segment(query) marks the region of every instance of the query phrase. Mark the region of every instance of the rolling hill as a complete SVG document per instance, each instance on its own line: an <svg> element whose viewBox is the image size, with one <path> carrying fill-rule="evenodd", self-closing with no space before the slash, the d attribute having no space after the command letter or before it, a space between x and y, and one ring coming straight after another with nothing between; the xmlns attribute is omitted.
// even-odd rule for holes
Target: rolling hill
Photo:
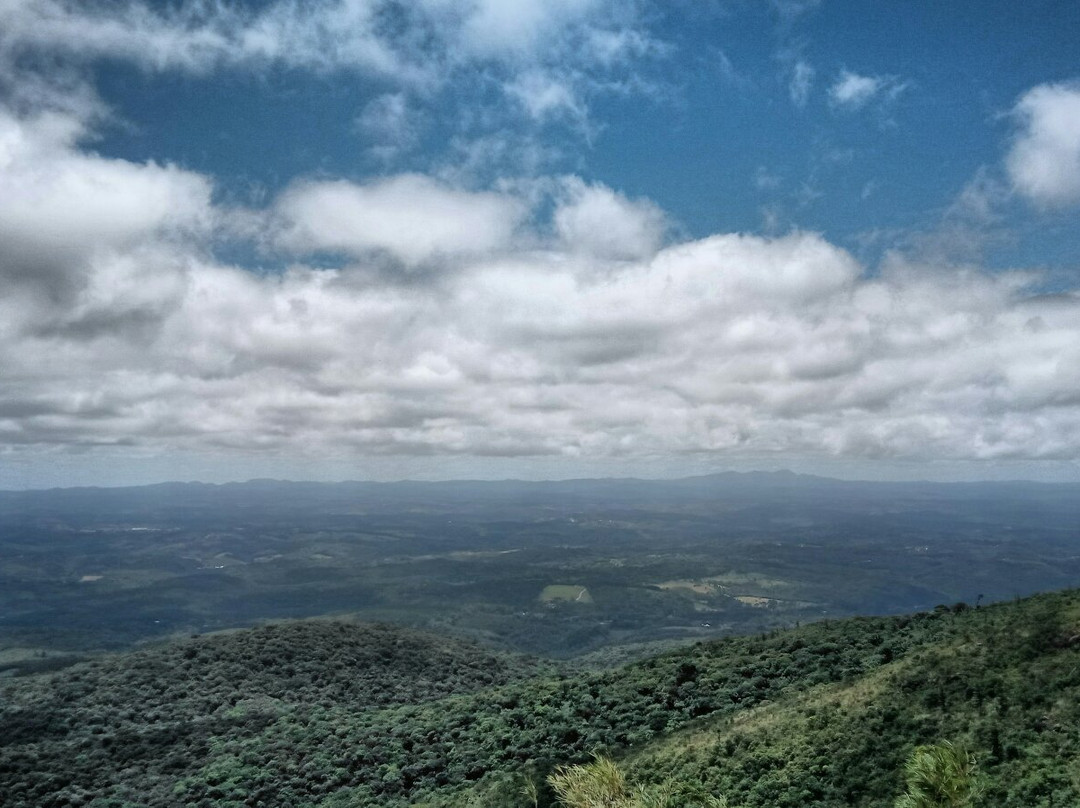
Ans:
<svg viewBox="0 0 1080 808"><path fill-rule="evenodd" d="M1080 802L1080 593L1068 591L975 609L961 605L905 616L830 621L757 636L703 642L611 670L574 671L413 630L330 621L295 622L187 639L75 665L59 672L6 679L0 690L0 803L11 808L173 806L524 805L522 778L541 780L556 764L582 761L599 752L615 755L633 778L641 782L692 781L744 808L892 806L902 761L915 745L949 738L977 753L987 806L1069 806Z"/></svg>

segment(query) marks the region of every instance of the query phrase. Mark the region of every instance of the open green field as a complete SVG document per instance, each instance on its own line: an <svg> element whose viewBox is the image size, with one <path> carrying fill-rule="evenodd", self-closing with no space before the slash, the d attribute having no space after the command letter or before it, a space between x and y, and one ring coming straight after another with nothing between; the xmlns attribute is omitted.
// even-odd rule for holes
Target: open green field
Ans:
<svg viewBox="0 0 1080 808"><path fill-rule="evenodd" d="M553 603L559 601L587 604L592 604L593 600L586 587L575 585L554 584L545 586L539 597L540 601L546 603Z"/></svg>

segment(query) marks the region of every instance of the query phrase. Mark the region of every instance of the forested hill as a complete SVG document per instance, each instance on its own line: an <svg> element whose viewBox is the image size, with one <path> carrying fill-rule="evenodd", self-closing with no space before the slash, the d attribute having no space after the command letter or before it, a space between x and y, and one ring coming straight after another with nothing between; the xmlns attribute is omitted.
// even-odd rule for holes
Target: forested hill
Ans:
<svg viewBox="0 0 1080 808"><path fill-rule="evenodd" d="M864 618L811 625L789 631L699 644L617 669L573 674L535 668L529 662L410 631L318 621L283 625L196 639L80 665L52 675L9 679L1 688L0 804L7 806L190 806L532 805L521 790L527 776L539 785L539 805L551 803L542 778L557 764L583 761L596 752L612 753L638 782L689 781L741 808L891 805L901 787L899 769L914 745L949 739L968 746L978 758L985 806L1038 808L1080 805L1080 595L1072 591L978 609L957 607L904 617Z"/></svg>

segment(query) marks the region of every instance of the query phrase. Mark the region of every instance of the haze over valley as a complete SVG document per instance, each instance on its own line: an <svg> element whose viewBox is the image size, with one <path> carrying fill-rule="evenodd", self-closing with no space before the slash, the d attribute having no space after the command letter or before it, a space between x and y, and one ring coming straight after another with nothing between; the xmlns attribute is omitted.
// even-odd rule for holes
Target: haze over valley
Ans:
<svg viewBox="0 0 1080 808"><path fill-rule="evenodd" d="M1080 520L1080 486L1065 484L997 483L859 483L782 472L714 475L676 480L577 480L561 482L303 483L266 480L224 485L176 484L114 489L69 489L0 493L0 645L25 652L6 651L11 671L43 664L35 655L115 650L166 637L260 624L268 620L329 615L396 622L480 640L497 647L561 658L642 653L642 648L790 626L823 618L926 610L940 604L991 602L1074 585L1080 578L1080 555L1075 532Z"/></svg>

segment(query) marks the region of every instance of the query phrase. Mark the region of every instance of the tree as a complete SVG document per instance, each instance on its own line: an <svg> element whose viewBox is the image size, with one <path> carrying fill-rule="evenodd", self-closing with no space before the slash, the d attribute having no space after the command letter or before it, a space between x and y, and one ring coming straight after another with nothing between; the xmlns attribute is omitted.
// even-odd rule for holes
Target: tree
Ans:
<svg viewBox="0 0 1080 808"><path fill-rule="evenodd" d="M969 808L977 794L976 769L976 759L962 747L948 741L938 744L918 747L911 753L904 767L907 791L895 802L895 808Z"/></svg>

